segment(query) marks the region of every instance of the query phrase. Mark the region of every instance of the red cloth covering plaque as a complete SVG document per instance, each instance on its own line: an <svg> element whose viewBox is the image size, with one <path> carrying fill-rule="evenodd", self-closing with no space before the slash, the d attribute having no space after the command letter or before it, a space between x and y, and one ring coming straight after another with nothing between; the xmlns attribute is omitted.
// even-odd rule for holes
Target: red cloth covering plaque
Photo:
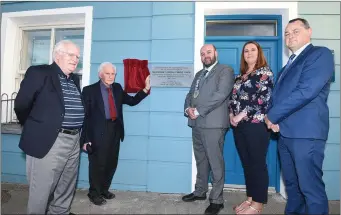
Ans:
<svg viewBox="0 0 341 215"><path fill-rule="evenodd" d="M130 59L125 59L123 60L124 66L124 91L128 93L136 93L141 90L145 88L145 80L150 74L148 66L148 60ZM148 93L149 95L150 93L150 89Z"/></svg>

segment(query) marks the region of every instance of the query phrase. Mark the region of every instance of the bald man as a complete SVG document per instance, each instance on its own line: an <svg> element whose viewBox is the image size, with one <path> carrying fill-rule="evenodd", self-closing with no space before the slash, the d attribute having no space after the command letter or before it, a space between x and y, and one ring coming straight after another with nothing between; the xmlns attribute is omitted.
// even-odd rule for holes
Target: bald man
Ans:
<svg viewBox="0 0 341 215"><path fill-rule="evenodd" d="M186 202L190 202L198 200L205 200L208 189L208 179L210 171L212 171L212 189L209 197L210 203L209 207L205 210L205 214L217 214L224 207L223 190L225 178L223 151L223 146L227 129L230 127L228 109L228 99L232 91L234 80L234 73L232 68L225 65L219 64L217 60L218 54L213 44L205 44L200 51L201 60L203 64L203 69L197 72L189 92L186 97L184 106L185 116L188 117L188 124L192 129L192 134L194 153L196 161L197 173L195 188L194 192L183 197L182 200Z"/></svg>

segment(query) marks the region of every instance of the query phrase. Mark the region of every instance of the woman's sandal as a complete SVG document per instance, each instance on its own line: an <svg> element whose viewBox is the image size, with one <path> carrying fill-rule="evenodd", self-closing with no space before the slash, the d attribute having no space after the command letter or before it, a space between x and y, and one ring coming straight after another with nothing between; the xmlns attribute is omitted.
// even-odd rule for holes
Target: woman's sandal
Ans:
<svg viewBox="0 0 341 215"><path fill-rule="evenodd" d="M249 206L245 208L238 212L242 212L239 214L261 214L262 210L257 209L254 207L250 205ZM255 212L252 213L242 213L248 209L252 209L251 210Z"/></svg>
<svg viewBox="0 0 341 215"><path fill-rule="evenodd" d="M243 210L251 205L251 202L247 200L244 201L240 204L236 206L233 207L233 210L237 213Z"/></svg>

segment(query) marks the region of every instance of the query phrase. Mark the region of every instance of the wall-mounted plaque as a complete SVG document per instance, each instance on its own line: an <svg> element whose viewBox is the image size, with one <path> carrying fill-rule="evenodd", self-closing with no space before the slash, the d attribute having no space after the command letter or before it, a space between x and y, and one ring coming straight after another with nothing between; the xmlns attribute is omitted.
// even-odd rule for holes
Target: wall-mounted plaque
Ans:
<svg viewBox="0 0 341 215"><path fill-rule="evenodd" d="M151 86L154 87L190 87L192 83L194 76L194 71L193 66L154 66L151 70Z"/></svg>

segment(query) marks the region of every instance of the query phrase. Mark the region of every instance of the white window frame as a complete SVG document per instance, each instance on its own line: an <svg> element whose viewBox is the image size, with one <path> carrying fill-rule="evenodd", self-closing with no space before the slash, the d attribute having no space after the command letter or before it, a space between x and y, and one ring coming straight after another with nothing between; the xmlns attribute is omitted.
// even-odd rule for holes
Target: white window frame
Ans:
<svg viewBox="0 0 341 215"><path fill-rule="evenodd" d="M87 6L85 7L78 7L60 8L41 10L35 10L16 12L2 13L1 24L1 94L5 93L10 96L14 92L16 91L16 79L19 73L20 59L20 53L22 33L22 29L36 29L57 26L65 26L69 27L73 26L84 27L84 49L82 55L83 59L82 80L81 86L84 87L90 83L90 69L91 65L90 61L91 51L92 31L93 11L93 6ZM6 117L2 117L1 123L2 121L3 123ZM2 116L6 114L3 109Z"/></svg>
<svg viewBox="0 0 341 215"><path fill-rule="evenodd" d="M76 25L66 25L60 24L62 25L52 25L29 27L20 27L19 38L21 42L19 45L19 53L20 57L24 57L21 54L23 47L23 36L22 36L24 31L35 30L51 30L50 43L49 64L53 63L53 58L52 51L55 44L54 42L55 40L55 31L58 29L79 28L84 28L84 25L74 24ZM16 75L15 79L16 79L14 92L15 91L16 93L19 89L19 86L24 77L25 74L27 69L21 69L20 66L20 60L19 62L18 69ZM83 75L83 67L81 73L75 72L73 73L84 76ZM81 53L81 57L83 57L83 53Z"/></svg>
<svg viewBox="0 0 341 215"><path fill-rule="evenodd" d="M61 27L61 26L72 27L84 27L84 51L82 54L83 59L82 80L82 86L87 86L90 82L90 61L91 51L92 31L93 9L92 5L85 7L79 7L61 8L41 10L35 10L18 12L2 13L1 32L1 92L9 94L13 93L15 90L15 78L19 71L20 59L21 40L22 36L21 34L23 29L41 29L46 28L46 26L52 27L56 26ZM60 19L63 17L71 17L68 19Z"/></svg>

